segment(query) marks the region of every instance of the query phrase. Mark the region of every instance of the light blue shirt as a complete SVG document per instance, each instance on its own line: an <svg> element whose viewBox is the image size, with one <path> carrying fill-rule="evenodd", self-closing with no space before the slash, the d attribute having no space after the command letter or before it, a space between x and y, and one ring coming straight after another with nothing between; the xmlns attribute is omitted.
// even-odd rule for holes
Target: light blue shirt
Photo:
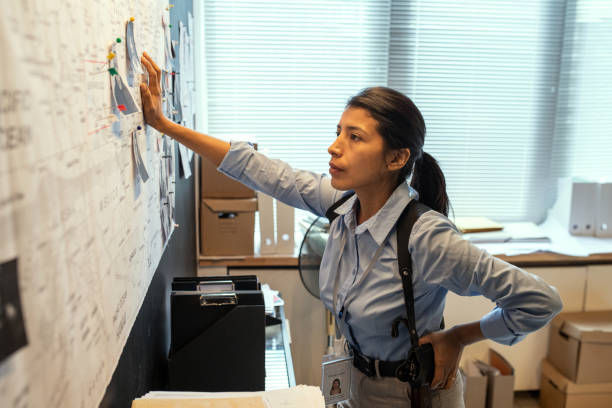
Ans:
<svg viewBox="0 0 612 408"><path fill-rule="evenodd" d="M408 242L413 264L413 284L417 332L421 336L439 330L448 290L464 296L482 295L495 302L497 306L480 320L480 327L486 337L503 344L510 345L520 341L525 335L546 325L563 307L556 289L540 278L493 256L463 239L452 222L436 211L429 211L422 215L414 225ZM418 199L418 193L405 183L401 183L382 208L373 216L360 225L356 223L357 196L353 196L335 210L339 215L332 224L321 265L319 279L321 299L329 310L335 310L343 333L352 345L358 347L363 354L381 360L394 361L404 359L411 345L407 328L401 324L398 338L391 337L391 325L395 318L406 314L402 285L397 262L397 241L395 224L406 205L413 199ZM249 143L233 142L218 170L254 189L269 195L289 205L323 216L331 205L342 197L343 192L333 188L329 177L311 172L293 169L286 163L268 158L254 150ZM383 248L370 273L362 280L363 275L381 244ZM339 276L337 299L334 309L334 285L337 272Z"/></svg>

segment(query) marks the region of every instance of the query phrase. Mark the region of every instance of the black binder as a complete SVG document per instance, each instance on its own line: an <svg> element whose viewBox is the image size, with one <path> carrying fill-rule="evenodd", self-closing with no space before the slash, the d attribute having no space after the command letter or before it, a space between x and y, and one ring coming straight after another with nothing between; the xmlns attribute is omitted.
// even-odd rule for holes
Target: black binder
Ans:
<svg viewBox="0 0 612 408"><path fill-rule="evenodd" d="M260 290L240 290L220 292L207 290L205 286L198 286L204 282L222 282L233 281L237 287L260 287L256 277L224 276L200 278L175 279L172 285L174 289L171 295L171 343L169 357L169 389L179 391L262 391L265 387L265 315L263 295Z"/></svg>

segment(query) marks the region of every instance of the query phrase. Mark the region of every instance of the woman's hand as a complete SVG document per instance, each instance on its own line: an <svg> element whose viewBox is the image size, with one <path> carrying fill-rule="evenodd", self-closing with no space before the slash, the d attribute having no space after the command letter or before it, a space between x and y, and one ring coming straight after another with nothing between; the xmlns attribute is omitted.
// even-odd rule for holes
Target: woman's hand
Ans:
<svg viewBox="0 0 612 408"><path fill-rule="evenodd" d="M143 111L145 122L159 131L166 119L162 112L160 78L161 80L161 70L149 55L145 52L141 58L141 62L148 72L149 84L143 83L140 84L141 97L143 104Z"/></svg>
<svg viewBox="0 0 612 408"><path fill-rule="evenodd" d="M431 385L431 389L449 389L454 383L464 345L460 340L453 328L445 331L433 332L419 339L419 345L427 343L431 343L434 350L434 356L435 370L433 379Z"/></svg>

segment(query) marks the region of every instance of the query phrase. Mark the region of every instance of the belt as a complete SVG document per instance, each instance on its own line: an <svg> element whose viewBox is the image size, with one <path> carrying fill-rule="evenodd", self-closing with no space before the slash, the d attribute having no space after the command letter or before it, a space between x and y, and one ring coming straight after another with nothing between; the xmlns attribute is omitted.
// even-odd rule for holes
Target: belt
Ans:
<svg viewBox="0 0 612 408"><path fill-rule="evenodd" d="M381 377L398 377L397 370L405 362L404 360L398 361L383 361L374 359L364 355L352 348L353 358L353 365L366 376L373 377L378 375Z"/></svg>

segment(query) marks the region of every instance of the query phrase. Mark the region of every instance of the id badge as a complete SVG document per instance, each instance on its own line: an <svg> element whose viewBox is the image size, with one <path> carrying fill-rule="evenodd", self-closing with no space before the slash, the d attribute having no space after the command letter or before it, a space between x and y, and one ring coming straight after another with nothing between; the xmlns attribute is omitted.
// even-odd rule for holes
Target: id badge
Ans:
<svg viewBox="0 0 612 408"><path fill-rule="evenodd" d="M351 384L352 379L351 377L353 356L331 357L333 358L325 362L325 356L322 365L322 376L321 387L325 400L326 405L342 402L348 400L350 396Z"/></svg>

